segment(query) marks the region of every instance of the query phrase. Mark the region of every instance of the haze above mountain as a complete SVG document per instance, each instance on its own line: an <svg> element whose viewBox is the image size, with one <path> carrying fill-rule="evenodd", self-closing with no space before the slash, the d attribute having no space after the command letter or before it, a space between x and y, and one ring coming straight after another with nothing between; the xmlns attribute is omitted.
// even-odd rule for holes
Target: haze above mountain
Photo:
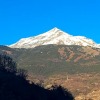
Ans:
<svg viewBox="0 0 100 100"><path fill-rule="evenodd" d="M25 38L20 39L19 41L9 46L9 47L14 48L33 48L37 46L52 44L61 45L74 45L85 46L89 46L93 47L100 48L100 44L95 43L92 39L89 39L83 36L73 36L65 32L64 32L61 30L55 27L55 28L52 29L47 32L44 33L37 36Z"/></svg>

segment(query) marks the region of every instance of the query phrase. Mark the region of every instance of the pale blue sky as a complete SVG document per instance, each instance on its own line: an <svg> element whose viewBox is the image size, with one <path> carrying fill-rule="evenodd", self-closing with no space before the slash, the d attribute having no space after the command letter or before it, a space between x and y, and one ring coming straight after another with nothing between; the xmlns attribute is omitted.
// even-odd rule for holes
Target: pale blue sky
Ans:
<svg viewBox="0 0 100 100"><path fill-rule="evenodd" d="M72 35L78 35L85 36L94 40L95 42L100 43L100 0L0 0L0 44L3 45L8 45L14 43L20 39L21 38L38 35L51 29L55 27L57 27L62 30Z"/></svg>

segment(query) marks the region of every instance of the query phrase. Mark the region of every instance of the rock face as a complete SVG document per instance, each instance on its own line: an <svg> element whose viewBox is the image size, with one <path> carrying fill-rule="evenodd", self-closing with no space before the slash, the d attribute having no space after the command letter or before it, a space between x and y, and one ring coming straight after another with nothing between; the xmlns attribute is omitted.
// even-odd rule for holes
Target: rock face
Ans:
<svg viewBox="0 0 100 100"><path fill-rule="evenodd" d="M54 28L49 31L44 33L37 36L25 38L20 39L19 41L14 44L10 45L10 47L15 48L33 48L37 46L52 44L61 45L74 45L85 46L89 46L93 47L100 48L100 45L95 43L94 41L83 36L73 36L69 34L64 32L61 30L57 28Z"/></svg>

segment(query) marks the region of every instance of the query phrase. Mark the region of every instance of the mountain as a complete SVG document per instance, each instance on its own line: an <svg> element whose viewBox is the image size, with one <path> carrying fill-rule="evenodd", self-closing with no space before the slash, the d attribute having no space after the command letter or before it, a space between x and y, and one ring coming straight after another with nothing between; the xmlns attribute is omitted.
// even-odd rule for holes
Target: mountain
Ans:
<svg viewBox="0 0 100 100"><path fill-rule="evenodd" d="M29 73L37 75L41 75L46 76L55 74L64 73L71 73L69 74L76 73L87 73L96 72L100 72L100 49L98 48L94 48L86 46L84 48L84 46L66 45L43 45L41 46L40 46L32 48L10 48L1 46L0 49L0 53L5 52L14 59L17 63L18 67L28 70Z"/></svg>
<svg viewBox="0 0 100 100"><path fill-rule="evenodd" d="M73 36L69 34L64 32L61 30L57 28L54 28L49 31L45 33L41 34L37 36L25 38L20 39L17 43L11 45L8 47L15 48L33 48L37 46L52 44L61 45L74 45L85 46L89 46L93 47L100 48L100 45L95 43L94 41L83 36Z"/></svg>
<svg viewBox="0 0 100 100"><path fill-rule="evenodd" d="M17 67L27 70L29 75L29 79L36 82L37 83L44 83L42 84L49 88L53 84L59 84L70 90L75 96L78 95L77 97L80 98L87 98L92 100L91 97L91 96L97 100L100 100L96 98L99 96L99 92L96 92L97 95L98 93L97 97L95 97L95 93L90 91L100 90L100 45L95 43L94 41L85 37L81 36L73 36L69 34L64 32L57 28L55 28L47 32L34 37L25 38L20 40L16 43L8 47L4 46L0 46L0 53L8 54L11 58L12 57L17 64ZM81 94L83 95L81 97L80 93ZM77 100L81 100L79 99L74 99Z"/></svg>
<svg viewBox="0 0 100 100"><path fill-rule="evenodd" d="M100 52L100 48L96 48L88 46L67 45L42 45L32 48L11 48L4 46L0 46L0 53L3 54L1 53L7 54L12 57L15 62L17 63L17 67L27 70L29 75L29 79L37 83L44 83L42 84L49 88L52 84L56 84L55 83L59 85L59 84L67 88L75 95L79 95L79 97L77 98L80 98L80 93L81 93L83 98L85 98L83 95L87 96L85 95L92 92L90 91L100 90ZM93 95L94 94L89 94L88 96L89 96ZM74 99L76 100L80 100L82 99ZM98 100L100 99L95 99Z"/></svg>

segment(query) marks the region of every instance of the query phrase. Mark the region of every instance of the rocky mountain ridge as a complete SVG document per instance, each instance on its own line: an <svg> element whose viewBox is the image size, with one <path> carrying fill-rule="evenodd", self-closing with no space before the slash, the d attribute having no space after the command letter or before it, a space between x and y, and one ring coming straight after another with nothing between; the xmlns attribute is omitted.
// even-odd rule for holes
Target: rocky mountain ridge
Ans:
<svg viewBox="0 0 100 100"><path fill-rule="evenodd" d="M92 46L90 47L100 48L100 45L95 43L94 41L83 36L73 36L65 32L64 32L61 30L57 28L54 28L49 31L44 33L37 36L25 38L20 39L19 41L14 44L13 44L8 47L15 48L33 48L38 46L51 44L62 45L72 45L87 46Z"/></svg>

